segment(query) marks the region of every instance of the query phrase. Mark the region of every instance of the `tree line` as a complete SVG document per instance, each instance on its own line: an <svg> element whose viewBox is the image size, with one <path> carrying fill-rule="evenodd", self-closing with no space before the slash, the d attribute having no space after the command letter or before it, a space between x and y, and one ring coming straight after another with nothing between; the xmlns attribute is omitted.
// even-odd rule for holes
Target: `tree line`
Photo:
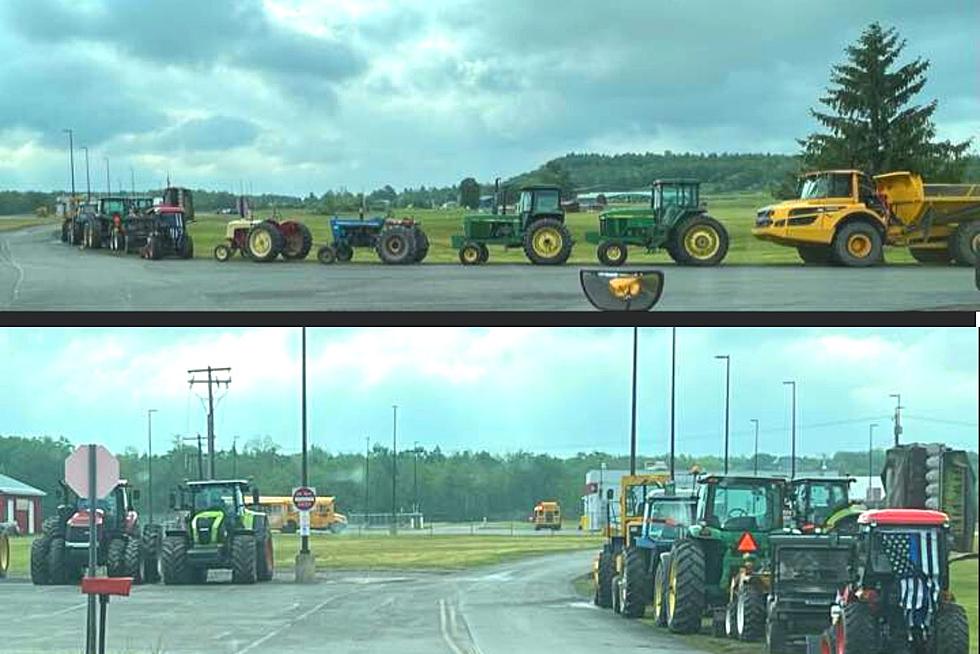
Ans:
<svg viewBox="0 0 980 654"><path fill-rule="evenodd" d="M599 469L604 462L609 470L629 469L627 456L601 452L582 452L568 458L526 451L495 455L484 451L443 451L438 447L399 451L396 462L389 447L376 443L369 453L332 453L314 446L308 453L309 479L320 495L336 495L340 512L388 513L392 508L393 462L396 473L396 503L398 511L411 511L417 504L430 521L525 520L539 500L558 499L567 518L580 516L586 471ZM57 506L64 461L75 447L65 438L0 436L0 472L49 493L42 503L47 515ZM287 453L269 439L255 439L238 448L216 452L215 473L216 478L251 478L264 495L288 495L299 484L301 459L299 454ZM197 448L175 440L168 451L153 455L153 509L158 516L167 513L168 493L183 480L197 479L200 459L206 477L209 465L205 451L199 460ZM829 457L800 457L797 462L798 472L813 472L823 469L864 477L869 464L866 452L838 452ZM149 509L147 456L131 448L118 454L122 476L142 491L140 510ZM677 455L676 470L687 471L695 464L708 471L720 471L724 465L720 457ZM760 452L759 470L788 470L787 458ZM735 457L730 460L731 472L752 473L752 457ZM872 462L876 471L884 464L884 450L875 450ZM666 454L639 457L639 467L649 461L666 461ZM970 452L971 463L977 468L977 453Z"/></svg>

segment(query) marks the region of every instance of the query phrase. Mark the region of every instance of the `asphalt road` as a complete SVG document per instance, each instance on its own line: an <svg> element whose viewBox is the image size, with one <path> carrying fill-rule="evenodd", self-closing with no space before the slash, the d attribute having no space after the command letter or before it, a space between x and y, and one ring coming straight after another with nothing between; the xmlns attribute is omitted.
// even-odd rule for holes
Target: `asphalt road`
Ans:
<svg viewBox="0 0 980 654"><path fill-rule="evenodd" d="M237 260L222 265L207 259L151 262L101 251L89 252L63 245L50 227L0 233L0 310L69 311L161 310L316 311L563 311L592 310L579 288L579 267L540 268L527 265L495 265L470 268L457 265L430 265L395 267L368 264L331 266L279 262L266 265ZM665 290L658 311L857 311L935 309L980 310L980 298L971 269L904 266L863 270L793 266L725 266L709 269L662 267L666 274Z"/></svg>
<svg viewBox="0 0 980 654"><path fill-rule="evenodd" d="M551 651L572 654L602 651L700 654L676 639L593 606L575 593L571 580L589 568L592 552L573 552L458 573L322 573L317 584L296 586L285 573L270 583L246 587L227 584L227 573L211 572L213 581L207 585L182 587L151 585L136 587L130 597L113 599L109 605L108 652L186 654L304 653L314 651L365 653L387 651L403 654L514 654ZM10 579L0 582L0 606L7 608L0 644L0 650L14 654L79 652L83 644L85 600L76 587L37 587L24 580Z"/></svg>

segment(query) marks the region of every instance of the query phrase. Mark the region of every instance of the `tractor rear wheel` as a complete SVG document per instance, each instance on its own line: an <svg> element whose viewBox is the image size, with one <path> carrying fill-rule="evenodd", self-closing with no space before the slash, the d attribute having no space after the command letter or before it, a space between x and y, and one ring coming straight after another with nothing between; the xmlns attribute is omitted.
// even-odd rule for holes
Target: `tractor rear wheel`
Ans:
<svg viewBox="0 0 980 654"><path fill-rule="evenodd" d="M868 605L863 602L853 602L844 606L840 618L835 627L836 654L862 654L879 651L876 634L876 626Z"/></svg>
<svg viewBox="0 0 980 654"><path fill-rule="evenodd" d="M383 263L391 265L400 265L414 262L415 254L415 239L411 229L402 225L389 225L382 230L377 239L376 252Z"/></svg>
<svg viewBox="0 0 980 654"><path fill-rule="evenodd" d="M281 232L283 235L283 241L282 254L288 260L301 260L306 258L311 250L313 241L311 231L305 224L294 221L288 221L281 224Z"/></svg>
<svg viewBox="0 0 980 654"><path fill-rule="evenodd" d="M681 220L673 229L669 237L673 241L672 248L676 255L675 259L680 265L701 266L716 266L726 257L729 246L729 236L727 231L721 223L706 213Z"/></svg>
<svg viewBox="0 0 980 654"><path fill-rule="evenodd" d="M975 266L980 247L980 220L975 220L971 222L960 224L949 239L949 249L957 265L964 266Z"/></svg>
<svg viewBox="0 0 980 654"><path fill-rule="evenodd" d="M463 244L459 251L459 259L462 264L467 266L481 264L482 254L481 244L470 241Z"/></svg>
<svg viewBox="0 0 980 654"><path fill-rule="evenodd" d="M51 539L48 550L47 557L48 583L55 585L65 584L68 580L66 567L65 546L65 540L60 537L56 537Z"/></svg>
<svg viewBox="0 0 980 654"><path fill-rule="evenodd" d="M344 263L348 263L352 261L354 254L354 248L348 243L344 241L339 242L334 244L334 249L337 261Z"/></svg>
<svg viewBox="0 0 980 654"><path fill-rule="evenodd" d="M969 625L967 615L963 607L957 604L949 602L940 603L933 628L930 632L929 654L969 654Z"/></svg>
<svg viewBox="0 0 980 654"><path fill-rule="evenodd" d="M766 598L757 588L748 583L744 583L739 586L736 598L737 635L740 640L751 642L760 640L765 634L766 628Z"/></svg>
<svg viewBox="0 0 980 654"><path fill-rule="evenodd" d="M253 535L243 534L232 537L231 551L232 582L238 584L251 584L256 582L256 540Z"/></svg>
<svg viewBox="0 0 980 654"><path fill-rule="evenodd" d="M332 264L336 262L336 252L332 246L327 245L319 248L317 254L317 259L321 264L328 265Z"/></svg>
<svg viewBox="0 0 980 654"><path fill-rule="evenodd" d="M124 575L133 579L133 584L138 585L143 583L143 548L142 541L138 538L130 537L125 539L124 558Z"/></svg>
<svg viewBox="0 0 980 654"><path fill-rule="evenodd" d="M765 654L783 654L787 651L786 642L787 639L786 634L785 627L771 607L767 612L765 631Z"/></svg>
<svg viewBox="0 0 980 654"><path fill-rule="evenodd" d="M951 262L953 257L948 248L938 249L914 248L910 247L909 252L914 259L918 262L925 265L947 265Z"/></svg>
<svg viewBox="0 0 980 654"><path fill-rule="evenodd" d="M183 245L179 253L178 253L181 259L192 259L194 255L194 246L192 238L190 235L185 233L183 241Z"/></svg>
<svg viewBox="0 0 980 654"><path fill-rule="evenodd" d="M868 267L883 263L883 249L882 236L875 226L867 222L860 221L847 224L838 230L831 244L834 261L848 267Z"/></svg>
<svg viewBox="0 0 980 654"><path fill-rule="evenodd" d="M557 219L541 219L531 224L525 233L523 246L525 254L530 261L537 265L560 265L566 263L572 252L573 242L571 234L567 227Z"/></svg>
<svg viewBox="0 0 980 654"><path fill-rule="evenodd" d="M185 537L164 537L161 547L161 565L163 580L166 585L186 584L190 581L187 554L187 542Z"/></svg>
<svg viewBox="0 0 980 654"><path fill-rule="evenodd" d="M614 557L611 552L604 551L599 554L597 577L597 594L596 603L599 607L606 608L612 607L613 600L612 598L613 592L612 584L615 571Z"/></svg>
<svg viewBox="0 0 980 654"><path fill-rule="evenodd" d="M480 263L487 263L489 259L490 255L489 249L487 245L483 243L479 243L480 255Z"/></svg>
<svg viewBox="0 0 980 654"><path fill-rule="evenodd" d="M680 540L673 545L670 557L670 566L668 574L667 615L668 626L673 633L694 633L699 630L706 603L705 592L705 555L699 544L692 540Z"/></svg>
<svg viewBox="0 0 980 654"><path fill-rule="evenodd" d="M801 259L805 264L818 265L830 265L832 262L832 252L830 246L798 246L796 249Z"/></svg>
<svg viewBox="0 0 980 654"><path fill-rule="evenodd" d="M254 261L267 262L275 260L283 249L283 237L275 223L263 222L253 226L246 239L247 249Z"/></svg>
<svg viewBox="0 0 980 654"><path fill-rule="evenodd" d="M106 555L106 561L107 575L110 577L124 577L129 576L127 567L126 554L126 539L120 538L113 538L109 543Z"/></svg>
<svg viewBox="0 0 980 654"><path fill-rule="evenodd" d="M414 228L416 239L415 249L416 247L415 263L422 263L427 256L430 245L429 240L425 232L417 224Z"/></svg>
<svg viewBox="0 0 980 654"><path fill-rule="evenodd" d="M602 264L606 266L617 267L625 264L628 256L628 249L625 244L617 241L607 241L600 244L597 249L597 257Z"/></svg>
<svg viewBox="0 0 980 654"><path fill-rule="evenodd" d="M652 591L646 558L641 550L631 546L624 552L621 600L621 612L624 617L631 618L641 618L644 614L646 606L650 601Z"/></svg>
<svg viewBox="0 0 980 654"><path fill-rule="evenodd" d="M225 243L216 245L213 251L213 256L216 261L221 262L227 262L232 257L233 251L229 245Z"/></svg>
<svg viewBox="0 0 980 654"><path fill-rule="evenodd" d="M30 556L30 573L32 582L36 585L45 585L50 584L48 570L48 552L50 541L49 537L43 535L32 541Z"/></svg>
<svg viewBox="0 0 980 654"><path fill-rule="evenodd" d="M667 594L669 562L670 561L669 554L662 555L655 574L653 594L653 605L654 619L656 626L663 627L667 626L666 600Z"/></svg>

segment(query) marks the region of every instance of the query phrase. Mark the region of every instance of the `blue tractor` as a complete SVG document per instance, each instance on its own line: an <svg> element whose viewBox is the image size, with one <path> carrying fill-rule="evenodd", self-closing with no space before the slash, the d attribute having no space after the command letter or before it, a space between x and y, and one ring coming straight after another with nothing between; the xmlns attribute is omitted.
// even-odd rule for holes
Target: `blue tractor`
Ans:
<svg viewBox="0 0 980 654"><path fill-rule="evenodd" d="M429 248L429 241L419 222L412 219L371 218L367 219L346 219L335 216L329 220L334 243L320 247L316 256L322 264L345 263L353 259L355 248L373 248L383 263L397 265L421 263L427 255Z"/></svg>

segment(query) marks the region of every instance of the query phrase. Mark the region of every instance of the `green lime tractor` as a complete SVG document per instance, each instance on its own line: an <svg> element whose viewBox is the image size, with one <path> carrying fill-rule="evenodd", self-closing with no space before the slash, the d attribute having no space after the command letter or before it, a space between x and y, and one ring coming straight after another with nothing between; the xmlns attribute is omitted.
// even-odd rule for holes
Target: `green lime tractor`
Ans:
<svg viewBox="0 0 980 654"><path fill-rule="evenodd" d="M694 633L700 630L703 616L711 615L713 635L734 637L743 640L757 640L764 635L766 620L767 577L758 574L766 569L769 552L769 534L783 530L788 483L784 478L729 475L710 475L698 481L695 522L673 545L669 554L662 556L661 565L667 565L665 625L674 633Z"/></svg>
<svg viewBox="0 0 980 654"><path fill-rule="evenodd" d="M161 551L161 561L164 583L170 585L206 582L209 569L231 569L233 583L246 584L271 580L274 572L274 559L272 537L266 514L247 507L245 499L250 489L252 494L251 507L259 504L259 490L244 480L211 480L207 481L186 482L170 495L171 508L178 512L178 519L166 528Z"/></svg>
<svg viewBox="0 0 980 654"><path fill-rule="evenodd" d="M600 231L586 233L586 241L597 245L597 258L605 266L620 266L626 263L630 246L643 247L650 253L663 248L677 264L695 266L715 266L726 257L729 245L729 233L718 220L710 216L700 200L700 182L688 179L658 180L653 183L651 207L638 209L615 209L601 213L599 219Z"/></svg>
<svg viewBox="0 0 980 654"><path fill-rule="evenodd" d="M503 213L498 213L499 181L492 213L466 215L463 219L463 234L453 235L451 239L452 247L458 249L460 262L464 265L475 265L486 263L489 258L489 245L502 245L505 249L522 248L530 262L539 265L560 265L566 263L571 254L573 243L571 234L565 223L565 215L561 202L561 190L558 186L540 185L522 187L516 213L512 215L506 214L506 197L503 204Z"/></svg>
<svg viewBox="0 0 980 654"><path fill-rule="evenodd" d="M796 529L805 534L826 532L857 533L858 527L857 518L867 507L850 499L849 487L857 480L850 477L796 477L790 483L789 488L792 513Z"/></svg>

